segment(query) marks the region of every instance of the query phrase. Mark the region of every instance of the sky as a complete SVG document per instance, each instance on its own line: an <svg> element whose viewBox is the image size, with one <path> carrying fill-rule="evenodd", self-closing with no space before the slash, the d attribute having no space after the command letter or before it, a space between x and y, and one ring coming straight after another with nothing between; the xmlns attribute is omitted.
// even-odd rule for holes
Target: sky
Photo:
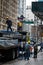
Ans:
<svg viewBox="0 0 43 65"><path fill-rule="evenodd" d="M26 0L26 6L31 6L32 1L39 1L37 0Z"/></svg>

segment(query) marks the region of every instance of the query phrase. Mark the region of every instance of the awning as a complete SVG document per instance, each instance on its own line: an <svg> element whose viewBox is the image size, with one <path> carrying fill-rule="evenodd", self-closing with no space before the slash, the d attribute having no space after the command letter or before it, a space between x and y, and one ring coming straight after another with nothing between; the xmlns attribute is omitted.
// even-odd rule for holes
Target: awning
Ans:
<svg viewBox="0 0 43 65"><path fill-rule="evenodd" d="M43 20L43 2L32 2L32 12L38 17Z"/></svg>

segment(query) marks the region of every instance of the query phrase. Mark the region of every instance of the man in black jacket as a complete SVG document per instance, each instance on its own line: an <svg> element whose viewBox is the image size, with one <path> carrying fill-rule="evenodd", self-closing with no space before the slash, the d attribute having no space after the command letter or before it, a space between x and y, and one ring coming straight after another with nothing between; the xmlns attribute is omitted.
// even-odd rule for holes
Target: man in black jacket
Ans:
<svg viewBox="0 0 43 65"><path fill-rule="evenodd" d="M6 19L7 28L7 32L9 29L12 31L11 25L12 27L12 22L13 21L9 20L8 16Z"/></svg>

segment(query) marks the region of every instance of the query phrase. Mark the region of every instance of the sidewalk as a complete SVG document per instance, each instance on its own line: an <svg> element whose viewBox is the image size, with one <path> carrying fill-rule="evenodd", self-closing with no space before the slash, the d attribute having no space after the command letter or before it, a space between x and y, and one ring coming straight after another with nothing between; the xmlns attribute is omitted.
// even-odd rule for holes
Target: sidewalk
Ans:
<svg viewBox="0 0 43 65"><path fill-rule="evenodd" d="M39 52L41 53L38 53L38 55L37 59L31 58L29 58L31 59L27 61L23 60L17 60L17 59L6 63L2 65L43 65L43 52Z"/></svg>

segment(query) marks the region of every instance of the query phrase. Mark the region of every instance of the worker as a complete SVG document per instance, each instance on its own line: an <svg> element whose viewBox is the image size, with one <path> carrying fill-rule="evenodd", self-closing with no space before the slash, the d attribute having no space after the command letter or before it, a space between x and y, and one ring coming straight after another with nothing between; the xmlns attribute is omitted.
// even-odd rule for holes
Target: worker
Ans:
<svg viewBox="0 0 43 65"><path fill-rule="evenodd" d="M12 27L12 21L8 19L10 18L6 17L6 21L7 27L7 31L10 29L12 31L11 25Z"/></svg>

